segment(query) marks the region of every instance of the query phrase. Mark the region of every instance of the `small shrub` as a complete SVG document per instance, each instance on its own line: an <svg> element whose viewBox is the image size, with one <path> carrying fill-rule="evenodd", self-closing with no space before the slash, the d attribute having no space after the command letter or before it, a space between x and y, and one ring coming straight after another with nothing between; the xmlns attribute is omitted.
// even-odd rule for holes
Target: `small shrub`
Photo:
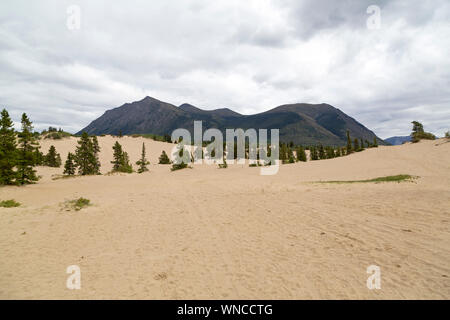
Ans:
<svg viewBox="0 0 450 320"><path fill-rule="evenodd" d="M171 168L171 171L174 171L183 169L188 167L189 166L185 163L183 162L179 164L173 164Z"/></svg>
<svg viewBox="0 0 450 320"><path fill-rule="evenodd" d="M8 200L5 200L0 202L0 207L9 208L15 207L19 207L21 204L12 199Z"/></svg>
<svg viewBox="0 0 450 320"><path fill-rule="evenodd" d="M162 153L159 158L159 164L170 164L171 162L167 155L165 151L162 151Z"/></svg>
<svg viewBox="0 0 450 320"><path fill-rule="evenodd" d="M90 204L90 200L82 197L79 198L74 200L66 201L66 205L65 206L68 211L73 210L78 211L85 207L89 206Z"/></svg>
<svg viewBox="0 0 450 320"><path fill-rule="evenodd" d="M445 138L449 139L450 137L450 131L447 131L445 134Z"/></svg>

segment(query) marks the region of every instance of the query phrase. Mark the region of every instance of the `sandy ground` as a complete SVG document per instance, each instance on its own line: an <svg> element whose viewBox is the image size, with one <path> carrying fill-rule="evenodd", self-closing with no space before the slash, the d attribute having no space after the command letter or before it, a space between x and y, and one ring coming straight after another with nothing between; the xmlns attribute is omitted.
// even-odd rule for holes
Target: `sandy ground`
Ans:
<svg viewBox="0 0 450 320"><path fill-rule="evenodd" d="M450 299L450 144L442 140L367 150L344 158L286 165L275 176L261 176L258 169L236 164L225 169L205 165L174 172L167 166L155 164L162 149L169 151L173 145L142 138L125 137L118 139L134 162L139 158L142 142L146 142L151 171L143 174L92 176L58 180L51 180L52 175L62 173L63 168L38 168L43 177L38 184L22 187L0 187L0 200L14 199L23 204L17 208L0 208L0 299L37 299L41 298L84 299L88 298L151 299L405 299ZM349 180L371 178L396 174L408 174L421 176L416 182L390 183L327 184L311 183L320 180ZM66 267L77 264L81 269L81 290L66 289ZM76 138L40 142L44 151L53 143L63 157L75 149ZM113 137L101 137L103 174L111 169ZM368 265L378 265L381 269L381 290L369 290L366 285ZM63 202L79 197L89 198L93 205L80 211L64 211Z"/></svg>

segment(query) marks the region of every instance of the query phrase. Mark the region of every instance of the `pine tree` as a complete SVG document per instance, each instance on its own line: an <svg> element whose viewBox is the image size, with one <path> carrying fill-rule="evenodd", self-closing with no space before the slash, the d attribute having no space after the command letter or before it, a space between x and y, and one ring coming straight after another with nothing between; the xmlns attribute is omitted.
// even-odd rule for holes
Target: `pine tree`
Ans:
<svg viewBox="0 0 450 320"><path fill-rule="evenodd" d="M82 175L89 175L98 174L97 170L97 160L95 156L93 144L87 133L83 132L76 149L75 154L74 160L78 169L78 173Z"/></svg>
<svg viewBox="0 0 450 320"><path fill-rule="evenodd" d="M99 160L99 153L101 149L100 148L98 141L97 136L94 135L92 138L92 146L95 162L92 164L94 165L93 170L94 171L93 174L100 174L100 170L101 164Z"/></svg>
<svg viewBox="0 0 450 320"><path fill-rule="evenodd" d="M34 155L35 163L37 166L41 166L44 165L45 159L45 157L43 153L41 152L39 147L36 147L33 154Z"/></svg>
<svg viewBox="0 0 450 320"><path fill-rule="evenodd" d="M7 185L14 184L17 177L17 173L13 170L17 163L17 154L16 134L13 127L13 123L6 109L3 109L1 113L0 128L0 185Z"/></svg>
<svg viewBox="0 0 450 320"><path fill-rule="evenodd" d="M129 162L129 158L127 153L123 151L122 146L116 141L115 145L113 147L113 154L114 160L110 162L113 164L113 172L122 172L131 173L133 170L131 165Z"/></svg>
<svg viewBox="0 0 450 320"><path fill-rule="evenodd" d="M55 147L52 145L51 145L47 154L44 158L44 162L46 166L53 167L60 167L61 165L61 159L59 153L57 153Z"/></svg>
<svg viewBox="0 0 450 320"><path fill-rule="evenodd" d="M377 139L378 138L374 137L373 147L378 147L378 144Z"/></svg>
<svg viewBox="0 0 450 320"><path fill-rule="evenodd" d="M75 174L76 166L75 168L74 158L75 158L74 154L73 154L69 152L64 166L64 170L63 174L69 175L73 175Z"/></svg>
<svg viewBox="0 0 450 320"><path fill-rule="evenodd" d="M335 157L341 157L342 156L341 152L341 148L339 146L335 151Z"/></svg>
<svg viewBox="0 0 450 320"><path fill-rule="evenodd" d="M317 148L315 146L311 146L310 149L310 156L311 160L319 160L318 155Z"/></svg>
<svg viewBox="0 0 450 320"><path fill-rule="evenodd" d="M335 157L334 149L332 147L328 146L326 148L326 157L329 159L331 159Z"/></svg>
<svg viewBox="0 0 450 320"><path fill-rule="evenodd" d="M319 147L319 158L320 160L325 159L327 158L325 152L324 148L321 144Z"/></svg>
<svg viewBox="0 0 450 320"><path fill-rule="evenodd" d="M167 155L165 151L163 149L162 153L159 158L159 164L170 164L171 162Z"/></svg>
<svg viewBox="0 0 450 320"><path fill-rule="evenodd" d="M119 171L124 161L123 157L123 153L122 146L116 141L113 147L113 156L114 160L110 162L113 164L113 171Z"/></svg>
<svg viewBox="0 0 450 320"><path fill-rule="evenodd" d="M138 172L137 170L138 173L142 173L148 171L147 165L151 163L148 160L147 162L146 156L145 143L143 143L142 148L141 159L135 163L139 166Z"/></svg>
<svg viewBox="0 0 450 320"><path fill-rule="evenodd" d="M361 151L365 149L364 146L363 140L361 137L360 141L360 145L361 143L360 148Z"/></svg>
<svg viewBox="0 0 450 320"><path fill-rule="evenodd" d="M360 151L359 143L357 138L355 138L354 141L354 150L357 151L355 152Z"/></svg>
<svg viewBox="0 0 450 320"><path fill-rule="evenodd" d="M122 167L120 169L121 172L132 173L133 171L132 166L129 161L129 157L127 152L123 152L123 160Z"/></svg>
<svg viewBox="0 0 450 320"><path fill-rule="evenodd" d="M348 129L346 133L347 135L347 142L346 153L347 155L351 153L352 153L353 149L352 151L352 145L350 135L350 133Z"/></svg>
<svg viewBox="0 0 450 320"><path fill-rule="evenodd" d="M288 147L287 149L288 163L295 163L295 157L294 159L293 149L292 151L291 147Z"/></svg>
<svg viewBox="0 0 450 320"><path fill-rule="evenodd" d="M298 161L306 162L307 160L306 154L304 149L301 145L300 147L298 147L296 152L297 160Z"/></svg>
<svg viewBox="0 0 450 320"><path fill-rule="evenodd" d="M37 144L36 140L32 132L33 127L31 122L25 113L23 112L21 122L22 126L22 130L19 137L19 148L17 166L18 177L17 182L21 185L33 183L39 179L36 175L36 171L32 168L35 166L35 161L34 152L36 148Z"/></svg>
<svg viewBox="0 0 450 320"><path fill-rule="evenodd" d="M282 163L285 163L288 158L287 155L287 148L285 143L281 143L279 151L279 158Z"/></svg>

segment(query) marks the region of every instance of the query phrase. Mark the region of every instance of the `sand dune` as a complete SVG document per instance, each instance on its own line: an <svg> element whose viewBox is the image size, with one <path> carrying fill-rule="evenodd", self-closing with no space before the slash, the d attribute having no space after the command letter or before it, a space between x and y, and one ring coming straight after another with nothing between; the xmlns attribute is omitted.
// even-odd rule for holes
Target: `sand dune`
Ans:
<svg viewBox="0 0 450 320"><path fill-rule="evenodd" d="M45 298L80 299L127 298L146 299L384 299L450 299L450 144L443 139L391 147L380 147L338 159L283 165L276 176L259 176L259 169L241 165L233 165L226 169L203 165L171 173L168 166L155 164L162 150L170 151L173 145L142 138L123 137L119 139L100 137L102 174L111 170L112 146L117 139L129 154L133 163L139 159L143 140L151 163L149 173L94 176L52 180L52 175L62 174L63 168L37 168L42 178L38 184L22 187L0 187L0 199L14 199L23 204L17 208L0 208L0 299L34 299ZM409 174L421 177L414 182L349 184L320 184L313 181L364 179L396 174ZM52 143L65 161L67 152L75 150L76 138L61 140L45 140L40 142L45 153ZM67 290L66 285L68 265L79 265L82 273L82 290ZM381 266L381 290L368 290L366 268L372 264ZM64 211L63 202L79 197L89 198L94 205L79 211Z"/></svg>

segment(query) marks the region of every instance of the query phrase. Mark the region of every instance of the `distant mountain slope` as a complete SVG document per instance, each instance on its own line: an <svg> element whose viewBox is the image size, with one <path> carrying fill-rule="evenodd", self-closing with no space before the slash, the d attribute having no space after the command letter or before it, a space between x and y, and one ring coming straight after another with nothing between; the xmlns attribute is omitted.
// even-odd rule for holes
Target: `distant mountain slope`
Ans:
<svg viewBox="0 0 450 320"><path fill-rule="evenodd" d="M223 131L228 128L280 129L280 140L286 142L292 141L297 144L305 144L344 145L346 141L346 129L350 130L352 138L364 139L372 142L375 134L357 121L331 105L325 104L297 104L283 105L262 113L251 115L242 115L226 108L211 110L203 110L189 104L184 104L178 107L147 96L142 100L125 104L117 108L109 110L78 133L85 131L90 134L117 134L121 131L124 134L142 133L167 134L178 128L185 128L193 132L193 120L203 120L203 130L210 128L217 128ZM377 137L379 143L384 145L384 141Z"/></svg>
<svg viewBox="0 0 450 320"><path fill-rule="evenodd" d="M410 142L411 141L411 137L409 136L395 136L385 139L384 141L392 145L400 145L406 142Z"/></svg>

